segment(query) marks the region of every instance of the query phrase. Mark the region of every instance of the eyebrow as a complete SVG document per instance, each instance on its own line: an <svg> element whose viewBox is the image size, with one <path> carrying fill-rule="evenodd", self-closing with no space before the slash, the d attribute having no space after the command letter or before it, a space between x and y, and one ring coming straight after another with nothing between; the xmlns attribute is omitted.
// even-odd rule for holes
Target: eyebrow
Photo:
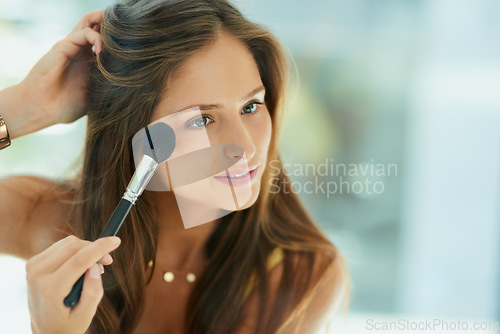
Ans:
<svg viewBox="0 0 500 334"><path fill-rule="evenodd" d="M198 107L200 111L201 110L207 111L205 110L223 109L225 105L219 104L195 104L197 105L192 105L184 108L178 111L176 112L178 112L196 107ZM242 103L261 92L262 91L266 88L262 85L253 90L239 101Z"/></svg>

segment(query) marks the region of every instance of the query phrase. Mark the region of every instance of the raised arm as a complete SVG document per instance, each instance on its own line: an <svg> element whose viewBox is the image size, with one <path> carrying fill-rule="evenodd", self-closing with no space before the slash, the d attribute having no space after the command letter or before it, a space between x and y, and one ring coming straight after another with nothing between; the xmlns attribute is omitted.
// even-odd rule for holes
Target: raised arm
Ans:
<svg viewBox="0 0 500 334"><path fill-rule="evenodd" d="M6 124L11 140L57 123L69 123L83 116L87 99L88 74L87 67L93 56L102 50L102 39L99 33L101 23L103 19L103 11L99 10L85 15L68 35L55 44L35 65L26 77L19 84L0 90L0 115ZM68 221L69 204L64 202L68 199L58 184L51 181L30 177L0 178L0 253L7 253L24 258L28 258L48 247L51 241L64 236L63 222ZM16 149L15 142L4 150Z"/></svg>
<svg viewBox="0 0 500 334"><path fill-rule="evenodd" d="M88 73L87 68L89 62L93 56L92 45L96 54L100 53L103 44L99 31L103 16L103 12L99 10L85 15L78 23L69 35L55 44L35 65L26 77L17 85L0 90L0 113L6 124L12 139L44 128L57 123L69 123L83 116L87 98Z"/></svg>
<svg viewBox="0 0 500 334"><path fill-rule="evenodd" d="M50 180L31 177L12 177L0 179L0 253L6 253L27 259L26 270L28 293L28 303L32 333L83 333L88 329L103 295L102 281L99 272L103 273L103 265L111 265L112 259L109 253L118 247L120 240L116 237L104 238L91 242L72 236L56 241L74 232L75 218L71 211L74 192L67 187ZM19 84L0 91L0 114L5 122L12 139L57 123L69 123L84 115L87 98L88 76L87 66L94 56L93 51L98 54L102 49L102 39L99 33L103 15L103 11L94 11L84 16L69 35L55 44L53 48L37 62L26 78ZM79 304L70 311L62 302L75 282L84 272L85 278ZM15 142L5 150L16 149ZM100 265L95 263L102 258Z"/></svg>

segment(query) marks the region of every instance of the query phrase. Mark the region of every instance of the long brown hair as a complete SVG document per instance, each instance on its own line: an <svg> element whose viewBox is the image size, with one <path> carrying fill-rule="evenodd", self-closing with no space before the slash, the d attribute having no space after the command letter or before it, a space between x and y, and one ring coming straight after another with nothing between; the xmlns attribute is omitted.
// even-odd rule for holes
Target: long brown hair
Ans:
<svg viewBox="0 0 500 334"><path fill-rule="evenodd" d="M275 37L264 28L245 19L238 10L225 0L192 0L130 1L117 4L107 9L101 31L104 42L104 49L92 64L89 91L88 125L78 209L82 237L94 240L102 230L128 183L134 170L131 141L134 134L149 123L153 112L165 90L168 76L188 57L212 41L220 29L224 29L235 36L248 47L256 62L266 91L265 101L272 118L272 136L268 154L268 165L264 171L259 198L252 207L224 216L205 245L205 255L209 263L203 275L198 278L190 298L185 326L187 333L233 333L241 322L244 306L245 283L253 273L257 277L260 307L257 322L256 333L274 333L297 310L304 307L306 297L318 280L312 280L311 273L314 266L322 271L340 256L335 248L314 224L294 192L288 187L287 176L283 172L277 148L288 78L288 63L283 51ZM115 261L104 276L105 294L89 330L90 333L131 333L138 323L144 303L144 290L151 277L145 274L148 261L155 258L157 247L157 221L153 205L144 197L139 200L119 232L123 244L114 254ZM266 258L277 245L284 250L283 272L276 298L270 299ZM270 191L273 182L281 187L280 192ZM272 160L273 170L280 169L278 175L272 175L269 164Z"/></svg>

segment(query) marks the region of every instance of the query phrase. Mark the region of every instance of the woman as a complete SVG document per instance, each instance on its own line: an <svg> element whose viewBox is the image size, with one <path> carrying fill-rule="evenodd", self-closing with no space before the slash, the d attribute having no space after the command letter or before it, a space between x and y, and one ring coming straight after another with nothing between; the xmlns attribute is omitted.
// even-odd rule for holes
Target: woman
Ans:
<svg viewBox="0 0 500 334"><path fill-rule="evenodd" d="M71 33L44 56L21 83L0 92L0 111L12 139L58 122L70 122L85 114L89 117L82 173L78 180L62 184L38 178L16 177L0 180L1 226L0 251L29 259L26 266L31 320L33 333L167 333L313 333L323 326L332 309L336 308L347 285L345 266L338 252L311 220L295 194L289 188L270 193L271 182L284 185L285 174L271 175L270 161L279 161L277 147L285 97L287 67L282 50L273 36L261 27L246 20L237 9L224 0L169 0L165 1L130 1L84 16ZM185 230L174 193L167 191L145 191L116 237L95 240L101 232L133 173L132 136L147 125L191 105L204 105L210 108L195 125L206 129L211 144L230 143L243 148L245 155L239 158L257 169L251 180L251 197L244 205L231 214ZM85 272L85 282L79 304L71 311L61 302L80 275ZM95 264L104 255L103 264L108 266L101 282L100 267Z"/></svg>

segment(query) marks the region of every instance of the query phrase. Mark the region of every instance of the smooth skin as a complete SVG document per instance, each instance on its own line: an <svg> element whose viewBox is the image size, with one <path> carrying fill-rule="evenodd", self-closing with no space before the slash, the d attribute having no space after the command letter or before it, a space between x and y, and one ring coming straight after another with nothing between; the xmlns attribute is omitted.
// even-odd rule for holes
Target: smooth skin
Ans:
<svg viewBox="0 0 500 334"><path fill-rule="evenodd" d="M15 138L44 128L57 123L70 123L83 116L87 92L88 79L85 68L93 55L92 45L96 54L101 53L103 46L103 42L99 33L100 25L103 19L103 10L98 10L85 15L65 38L56 43L49 52L42 57L35 65L24 80L20 84L8 88L1 92L0 106L1 114L8 127L11 138Z"/></svg>
<svg viewBox="0 0 500 334"><path fill-rule="evenodd" d="M11 177L0 180L0 252L29 259L26 266L30 315L33 333L84 333L90 324L103 295L101 280L96 262L104 256L102 264L109 265L112 259L107 255L119 246L109 237L92 242L81 240L73 236L67 237L70 207L65 200L67 195L53 181L31 177ZM207 125L207 131L222 142L235 138L248 154L250 164L258 164L264 167L270 132L262 130L264 125L270 126L269 116L264 104L260 113L252 116L241 111L254 100L263 100L262 90L246 102L240 99L262 84L254 61L242 45L229 36L221 35L219 42L205 49L205 56L193 57L172 80L176 81L174 87L161 103L153 118L160 118L191 103L221 103L227 110L212 111L214 122ZM13 139L57 123L69 123L81 117L85 104L88 80L84 70L93 50L98 54L104 45L98 32L103 16L103 11L95 11L84 16L69 35L55 45L34 67L25 79L19 84L0 91L0 113L5 120ZM185 230L179 217L169 207L174 206L172 193L146 193L142 196L151 196L159 209L160 230L157 262L160 267L163 261L170 267L202 271L203 265L201 246L216 226L211 223ZM154 273L153 280L146 290L146 306L164 312L145 312L136 333L182 333L183 315L173 312L186 302L190 287L179 282L167 288L158 273ZM323 282L311 296L312 302L307 309L302 323L289 323L282 333L292 333L297 329L302 333L313 333L328 319L331 312L339 306L346 280L341 266L337 260L327 271ZM258 293L254 290L248 300L243 323L237 334L248 334L253 332L259 307ZM86 277L80 302L72 311L65 307L62 301L80 275L85 272ZM270 272L271 294L277 289L283 272L283 265L279 264ZM220 70L214 73L200 71L200 65L209 70L220 66ZM259 191L260 181L253 184L255 199ZM216 130L224 124L232 125L229 131ZM222 71L225 65L237 67L233 70ZM320 273L313 269L312 276L317 278ZM228 60L239 59L235 65ZM242 79L231 79L241 74ZM200 95L205 90L208 96Z"/></svg>
<svg viewBox="0 0 500 334"><path fill-rule="evenodd" d="M48 197L57 197L54 191L54 186L40 179L27 177L21 177L1 180L0 202L14 204L7 210L3 210L2 217L3 232L0 238L0 252L12 254L27 259L26 268L26 276L28 287L28 303L30 314L32 331L36 334L47 333L83 333L88 329L103 294L101 275L104 271L103 265L110 265L113 260L109 253L119 246L121 240L117 237L102 238L94 242L82 240L74 236L70 236L43 250L46 245L35 240L40 238L48 240L60 237L36 232L42 229L34 226L52 211L45 207L53 203ZM103 43L99 31L103 16L103 10L98 10L85 15L74 28L69 35L54 45L52 49L40 59L22 82L17 85L0 91L0 106L1 114L7 125L12 139L58 123L70 123L82 116L85 105L88 79L84 70L90 58L101 51ZM76 281L85 272L85 280L79 304L74 309L67 308L62 301ZM52 220L54 226L65 215L55 214ZM33 217L41 213L36 222ZM102 258L101 265L95 264Z"/></svg>
<svg viewBox="0 0 500 334"><path fill-rule="evenodd" d="M51 333L80 334L86 331L90 324L104 293L101 277L102 267L96 264L102 256L106 257L102 260L106 264L111 264L112 258L108 253L117 248L121 240L117 237L100 238L94 242L83 241L74 236L70 236L57 242L41 253L30 259L26 265L26 277L28 285L28 304L30 312L32 333ZM81 275L85 271L85 278L80 301L73 309L67 307L61 302Z"/></svg>

